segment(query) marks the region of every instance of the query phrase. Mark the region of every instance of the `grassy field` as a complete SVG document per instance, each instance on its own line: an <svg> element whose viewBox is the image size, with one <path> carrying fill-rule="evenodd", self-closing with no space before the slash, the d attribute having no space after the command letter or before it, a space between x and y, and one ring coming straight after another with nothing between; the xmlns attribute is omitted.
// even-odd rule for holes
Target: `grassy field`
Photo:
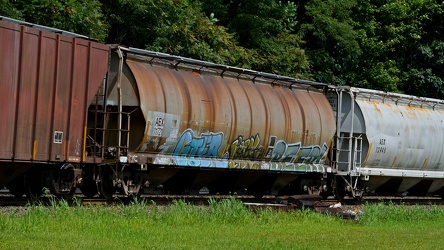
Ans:
<svg viewBox="0 0 444 250"><path fill-rule="evenodd" d="M192 206L180 201L166 207L158 207L154 204L141 203L136 201L133 205L112 207L77 206L71 207L62 201L53 202L52 206L30 206L25 209L13 209L0 214L0 249L440 249L444 247L444 208L435 206L420 206L406 207L398 205L367 205L363 214L357 221L344 220L338 217L320 214L305 210L290 212L279 212L268 210L252 212L247 209L238 201L229 199L220 201L212 201L209 207Z"/></svg>

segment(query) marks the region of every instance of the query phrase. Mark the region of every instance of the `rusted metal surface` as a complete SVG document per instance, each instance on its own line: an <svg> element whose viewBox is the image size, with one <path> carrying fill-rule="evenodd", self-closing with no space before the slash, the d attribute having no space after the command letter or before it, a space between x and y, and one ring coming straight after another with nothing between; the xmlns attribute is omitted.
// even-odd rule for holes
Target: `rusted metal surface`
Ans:
<svg viewBox="0 0 444 250"><path fill-rule="evenodd" d="M97 91L105 75L108 65L109 50L108 46L80 38L59 34L5 21L0 21L0 46L2 57L0 61L0 112L2 119L0 123L0 161L32 161L79 162L83 160L84 140L87 108Z"/></svg>
<svg viewBox="0 0 444 250"><path fill-rule="evenodd" d="M153 162L158 164L203 167L277 170L319 172L324 171L322 167L335 130L335 120L330 106L322 91L306 86L300 89L291 89L287 87L269 84L258 83L248 80L189 70L176 69L128 58L126 62L133 76L124 76L125 81L136 80L137 91L134 90L134 83L122 83L130 92L139 94L141 108L145 121L144 136L130 139L139 141L137 148L133 148L128 158L134 162L144 163L143 154L155 154Z"/></svg>
<svg viewBox="0 0 444 250"><path fill-rule="evenodd" d="M337 87L338 107L334 109L338 113L337 156L336 169L338 174L345 176L355 176L364 179L369 190L382 194L394 195L425 195L436 194L444 185L444 162L444 142L442 138L444 134L444 102L439 100L379 91L345 87ZM333 101L335 96L331 95Z"/></svg>
<svg viewBox="0 0 444 250"><path fill-rule="evenodd" d="M444 105L425 101L408 99L408 96L392 96L394 97L374 96L370 99L368 94L362 94L358 93L356 101L362 112L365 120L366 132L369 144L372 145L367 157L365 167L371 167L409 170L440 171L444 171L444 140L444 126L442 122L444 119Z"/></svg>

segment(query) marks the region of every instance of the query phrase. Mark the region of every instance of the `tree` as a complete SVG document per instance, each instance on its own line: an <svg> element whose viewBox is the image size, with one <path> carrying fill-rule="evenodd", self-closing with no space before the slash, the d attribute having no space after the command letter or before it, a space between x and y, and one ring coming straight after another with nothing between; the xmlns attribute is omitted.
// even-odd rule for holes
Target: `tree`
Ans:
<svg viewBox="0 0 444 250"><path fill-rule="evenodd" d="M439 98L444 98L444 40L444 5L443 1L425 0L301 0L296 1L260 0L55 0L1 0L0 14L97 38L102 41L142 48L224 64L334 84L355 86Z"/></svg>
<svg viewBox="0 0 444 250"><path fill-rule="evenodd" d="M18 11L10 0L1 0L0 3L0 15L12 18L21 19L21 13L19 10Z"/></svg>
<svg viewBox="0 0 444 250"><path fill-rule="evenodd" d="M410 52L405 62L406 76L406 83L404 87L404 92L424 96L444 99L444 73L442 69L444 68L444 3L438 3L435 1L423 1L421 4L417 14L418 24L421 30L420 38L415 39L419 42L411 44L409 48Z"/></svg>
<svg viewBox="0 0 444 250"><path fill-rule="evenodd" d="M322 82L326 82L338 85L351 85L355 80L352 74L348 72L355 70L357 62L362 53L358 40L358 31L354 30L353 9L357 4L355 0L310 0L306 2L300 2L300 7L298 10L299 24L297 28L298 32L306 42L306 48L308 56L312 66L312 73L315 79Z"/></svg>
<svg viewBox="0 0 444 250"><path fill-rule="evenodd" d="M233 35L229 33L225 27L217 25L217 19L206 17L199 7L198 3L191 4L186 1L182 1L182 6L174 8L173 4L167 7L163 7L164 18L158 19L154 29L156 37L152 43L147 45L147 48L157 51L162 51L173 54L190 57L213 62L246 68L251 68L251 61L254 60L254 54L249 50L239 46Z"/></svg>
<svg viewBox="0 0 444 250"><path fill-rule="evenodd" d="M238 46L232 34L228 33L225 27L217 25L215 19L211 19L205 16L201 10L199 3L192 3L187 0L164 0L160 1L150 0L120 0L116 1L102 0L107 20L111 27L107 41L111 43L123 44L141 48L209 61L243 67L250 67L251 54L243 48Z"/></svg>
<svg viewBox="0 0 444 250"><path fill-rule="evenodd" d="M2 0L3 2L7 2L2 9L6 9L8 16L22 19L28 22L56 28L85 35L103 41L106 36L106 30L107 26L103 23L100 3L96 0L26 0L6 1Z"/></svg>
<svg viewBox="0 0 444 250"><path fill-rule="evenodd" d="M296 22L296 12L297 6L291 2L284 3L280 1L272 0L215 0L201 0L202 4L202 8L208 17L215 17L221 25L228 28L228 32L234 34L240 46L247 48L253 57L251 68L256 70L263 71L289 76L306 78L310 78L310 66L302 48L304 42L299 35L293 33Z"/></svg>
<svg viewBox="0 0 444 250"><path fill-rule="evenodd" d="M408 94L444 98L442 84L444 76L441 69L443 65L440 55L444 53L442 44L443 30L443 3L439 4L435 1L411 0L387 1L373 1L360 3L354 11L357 29L363 30L360 43L364 55L358 66L364 70L359 74L360 82L366 87L389 91L403 92Z"/></svg>

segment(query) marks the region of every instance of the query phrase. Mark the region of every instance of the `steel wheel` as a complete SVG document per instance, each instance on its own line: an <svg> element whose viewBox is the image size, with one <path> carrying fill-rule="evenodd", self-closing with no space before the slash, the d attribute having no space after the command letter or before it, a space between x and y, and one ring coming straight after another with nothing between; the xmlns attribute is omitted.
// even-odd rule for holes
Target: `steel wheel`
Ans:
<svg viewBox="0 0 444 250"><path fill-rule="evenodd" d="M98 190L96 181L91 178L84 178L84 182L82 186L80 186L80 190L82 191L82 194L88 198L92 198L96 195L98 194Z"/></svg>
<svg viewBox="0 0 444 250"><path fill-rule="evenodd" d="M116 191L113 180L113 171L110 166L102 166L100 174L99 192L101 197L107 199L111 199Z"/></svg>
<svg viewBox="0 0 444 250"><path fill-rule="evenodd" d="M336 199L340 200L344 200L343 199L347 193L346 194L344 182L340 177L335 177L334 182L335 182L334 189L334 194L336 198Z"/></svg>
<svg viewBox="0 0 444 250"><path fill-rule="evenodd" d="M25 195L26 195L28 199L38 199L43 193L43 185L41 181L41 177L39 173L29 173L25 175Z"/></svg>
<svg viewBox="0 0 444 250"><path fill-rule="evenodd" d="M72 200L75 194L76 189L74 186L68 193L64 194L57 195L57 197L58 197L65 200Z"/></svg>
<svg viewBox="0 0 444 250"><path fill-rule="evenodd" d="M10 193L16 197L22 197L25 193L25 187L24 176L22 175L16 178L7 185L7 189L8 188Z"/></svg>

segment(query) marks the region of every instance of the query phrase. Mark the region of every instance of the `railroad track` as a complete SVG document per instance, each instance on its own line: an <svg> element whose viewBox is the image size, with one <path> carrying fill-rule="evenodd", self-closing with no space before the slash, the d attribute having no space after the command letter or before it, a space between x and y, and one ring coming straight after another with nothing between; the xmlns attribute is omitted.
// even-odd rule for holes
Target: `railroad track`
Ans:
<svg viewBox="0 0 444 250"><path fill-rule="evenodd" d="M274 196L270 196L259 199L250 196L238 195L234 196L226 195L143 195L137 198L122 196L117 195L111 199L104 199L99 197L91 198L87 198L80 194L76 194L73 199L64 200L52 195L42 196L37 199L29 199L25 196L21 197L15 197L4 191L0 191L0 206L18 206L41 205L48 206L61 201L67 202L70 205L126 205L138 203L143 204L170 205L173 201L177 201L181 200L194 205L209 205L210 200L235 199L239 200L245 203L275 203L276 198Z"/></svg>
<svg viewBox="0 0 444 250"><path fill-rule="evenodd" d="M127 205L136 203L145 204L168 205L175 201L182 200L189 204L198 205L208 205L211 199L214 200L231 199L233 198L241 201L249 207L254 209L266 207L270 207L279 210L291 210L303 208L313 209L321 211L340 211L331 208L362 206L369 204L384 203L400 204L407 205L433 205L444 206L444 200L438 197L395 197L367 196L361 200L346 198L340 201L331 196L329 199L323 200L318 196L303 195L287 196L265 196L260 199L255 198L252 196L239 195L235 196L225 195L143 195L136 199L130 197L120 196L116 196L112 199L92 198L87 198L81 194L77 193L72 200L65 200L70 206L81 205ZM49 206L62 200L54 196L43 196L35 200L30 200L25 197L15 197L10 195L8 191L4 189L0 191L0 207L13 206L19 206L40 205Z"/></svg>

